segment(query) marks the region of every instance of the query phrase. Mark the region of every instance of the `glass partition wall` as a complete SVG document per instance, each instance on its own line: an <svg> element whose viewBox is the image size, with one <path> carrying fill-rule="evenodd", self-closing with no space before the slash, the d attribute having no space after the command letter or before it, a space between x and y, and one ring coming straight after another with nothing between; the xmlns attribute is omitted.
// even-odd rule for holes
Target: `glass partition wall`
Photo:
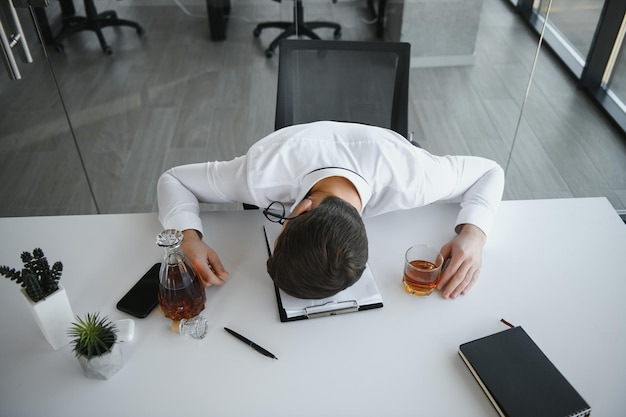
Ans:
<svg viewBox="0 0 626 417"><path fill-rule="evenodd" d="M266 57L264 51L279 31L266 30L257 39L251 35L257 22L292 19L293 2L232 0L225 41L212 41L205 0L96 0L98 11L115 10L119 17L138 22L145 31L144 37L128 26L102 30L113 54L104 54L93 32L80 32L63 40L62 48L50 42L35 9L17 8L35 63L18 65L23 79L15 81L0 73L0 150L3 196L0 202L0 216L143 212L156 211L156 182L161 172L173 165L231 158L244 153L252 143L273 130L278 59ZM505 199L604 196L619 210L626 204L626 157L623 134L584 92L552 51L544 45L536 57L539 35L523 18L524 1L488 0L425 2L421 0L388 1L384 39L404 40L413 24L409 8L472 6L474 13L464 12L465 21L430 19L439 24L475 29L475 43L471 56L463 55L461 60L422 59L421 53L437 42L436 51L459 46L452 30L439 34L437 39L412 40L416 63L411 70L409 127L419 145L436 154L476 154L497 160L507 171ZM304 0L305 20L333 20L342 24L343 40L376 40L379 27L366 3ZM567 16L568 1L558 7L555 0L551 12L566 35L568 21L586 28L602 18L596 7L589 16ZM623 54L614 53L612 74L604 83L617 97L623 97ZM58 32L67 0L52 0L44 11L52 33ZM597 34L586 29L574 43L581 57L591 56ZM529 9L547 15L548 3L535 1ZM332 39L333 31L318 30L321 38ZM74 1L76 15L83 15L82 2ZM476 23L467 22L468 16L479 16ZM404 14L405 21L398 25L398 16ZM33 5L46 1L30 0Z"/></svg>
<svg viewBox="0 0 626 417"><path fill-rule="evenodd" d="M537 177L534 186L527 191L530 198L577 197L605 196L622 214L626 206L626 141L624 132L626 119L623 90L624 67L621 63L622 56L626 2L610 0L518 0L517 10L537 35L544 34L544 43L541 48L531 86L521 120L521 126L511 153L509 180ZM526 165L531 159L534 164L533 169L525 169L516 174L512 168ZM533 156L528 151L532 146Z"/></svg>

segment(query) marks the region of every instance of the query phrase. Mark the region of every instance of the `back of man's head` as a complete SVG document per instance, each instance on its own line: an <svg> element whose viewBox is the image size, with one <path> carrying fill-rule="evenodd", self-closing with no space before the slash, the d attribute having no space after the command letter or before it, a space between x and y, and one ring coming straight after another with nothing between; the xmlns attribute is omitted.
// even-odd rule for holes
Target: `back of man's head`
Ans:
<svg viewBox="0 0 626 417"><path fill-rule="evenodd" d="M267 260L267 270L277 286L289 294L297 298L318 299L331 296L349 287L360 278L365 268L368 257L368 243L364 225L358 212L352 205L338 198L328 197L316 208L289 221L277 240L273 255Z"/></svg>

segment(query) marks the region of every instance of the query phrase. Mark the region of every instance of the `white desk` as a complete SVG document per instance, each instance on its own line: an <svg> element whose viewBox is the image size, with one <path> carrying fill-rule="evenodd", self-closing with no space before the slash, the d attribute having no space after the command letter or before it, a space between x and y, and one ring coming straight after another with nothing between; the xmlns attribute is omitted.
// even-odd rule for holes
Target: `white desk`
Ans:
<svg viewBox="0 0 626 417"><path fill-rule="evenodd" d="M208 289L205 315L212 325L204 341L185 340L169 331L169 322L157 308L147 319L137 319L135 340L124 346L125 367L109 381L87 380L68 346L56 352L47 344L18 293L18 285L2 277L0 284L0 415L5 416L148 416L171 416L191 412L213 416L416 416L493 416L497 415L456 352L461 343L504 329L500 317L525 328L592 407L594 417L622 415L626 385L626 273L623 266L626 253L626 228L604 198L504 202L485 250L482 276L468 296L446 301L437 294L422 299L405 293L400 281L404 249L413 243L426 241L441 245L449 239L457 206L443 204L366 220L370 241L370 264L386 303L383 309L290 323L279 322L272 282L265 271L266 251L262 229L263 217L259 211L206 213L203 217L209 242L220 254L232 277L224 287ZM161 228L154 214L0 219L3 238L0 263L18 267L20 251L41 247L51 261L61 260L66 268L62 280L76 314L99 311L115 319L129 317L114 308L117 301L161 254L154 241ZM279 356L278 362L264 357L227 334L222 327L232 327Z"/></svg>

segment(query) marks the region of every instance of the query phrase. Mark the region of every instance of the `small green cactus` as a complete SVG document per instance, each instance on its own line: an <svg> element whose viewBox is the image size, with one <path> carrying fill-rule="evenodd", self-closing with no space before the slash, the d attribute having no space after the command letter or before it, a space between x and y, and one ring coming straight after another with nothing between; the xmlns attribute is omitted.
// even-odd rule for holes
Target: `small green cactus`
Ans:
<svg viewBox="0 0 626 417"><path fill-rule="evenodd" d="M58 289L58 283L61 277L63 266L61 262L56 262L50 267L42 249L36 247L32 253L26 252L21 253L21 257L24 267L21 271L5 266L0 266L0 273L10 279L15 281L27 290L25 291L34 303L47 297Z"/></svg>
<svg viewBox="0 0 626 417"><path fill-rule="evenodd" d="M68 331L68 335L72 338L71 343L76 356L83 356L89 360L93 357L100 356L111 351L117 339L118 328L109 320L107 316L101 318L98 313L93 314L87 313L84 319L77 316L77 322L72 323Z"/></svg>

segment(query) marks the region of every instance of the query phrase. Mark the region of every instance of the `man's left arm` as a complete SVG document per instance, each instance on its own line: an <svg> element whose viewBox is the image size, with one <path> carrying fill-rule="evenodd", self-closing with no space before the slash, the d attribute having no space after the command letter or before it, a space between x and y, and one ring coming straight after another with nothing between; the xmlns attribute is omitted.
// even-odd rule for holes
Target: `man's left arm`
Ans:
<svg viewBox="0 0 626 417"><path fill-rule="evenodd" d="M460 231L452 240L442 247L441 252L443 256L444 260L448 260L446 268L442 271L440 280L437 289L442 291L443 298L456 298L458 295L465 294L470 290L476 281L480 272L482 257L482 251L486 240L486 236L482 230L476 226L471 224L464 224L459 227Z"/></svg>
<svg viewBox="0 0 626 417"><path fill-rule="evenodd" d="M483 248L492 225L497 208L501 200L504 187L504 173L501 167L493 161L487 159L475 157L457 157L457 181L454 194L461 195L461 207L455 223L455 230L457 234L452 240L442 247L441 251L447 266L442 273L438 287L444 298L454 298L469 291L476 281L480 272Z"/></svg>

